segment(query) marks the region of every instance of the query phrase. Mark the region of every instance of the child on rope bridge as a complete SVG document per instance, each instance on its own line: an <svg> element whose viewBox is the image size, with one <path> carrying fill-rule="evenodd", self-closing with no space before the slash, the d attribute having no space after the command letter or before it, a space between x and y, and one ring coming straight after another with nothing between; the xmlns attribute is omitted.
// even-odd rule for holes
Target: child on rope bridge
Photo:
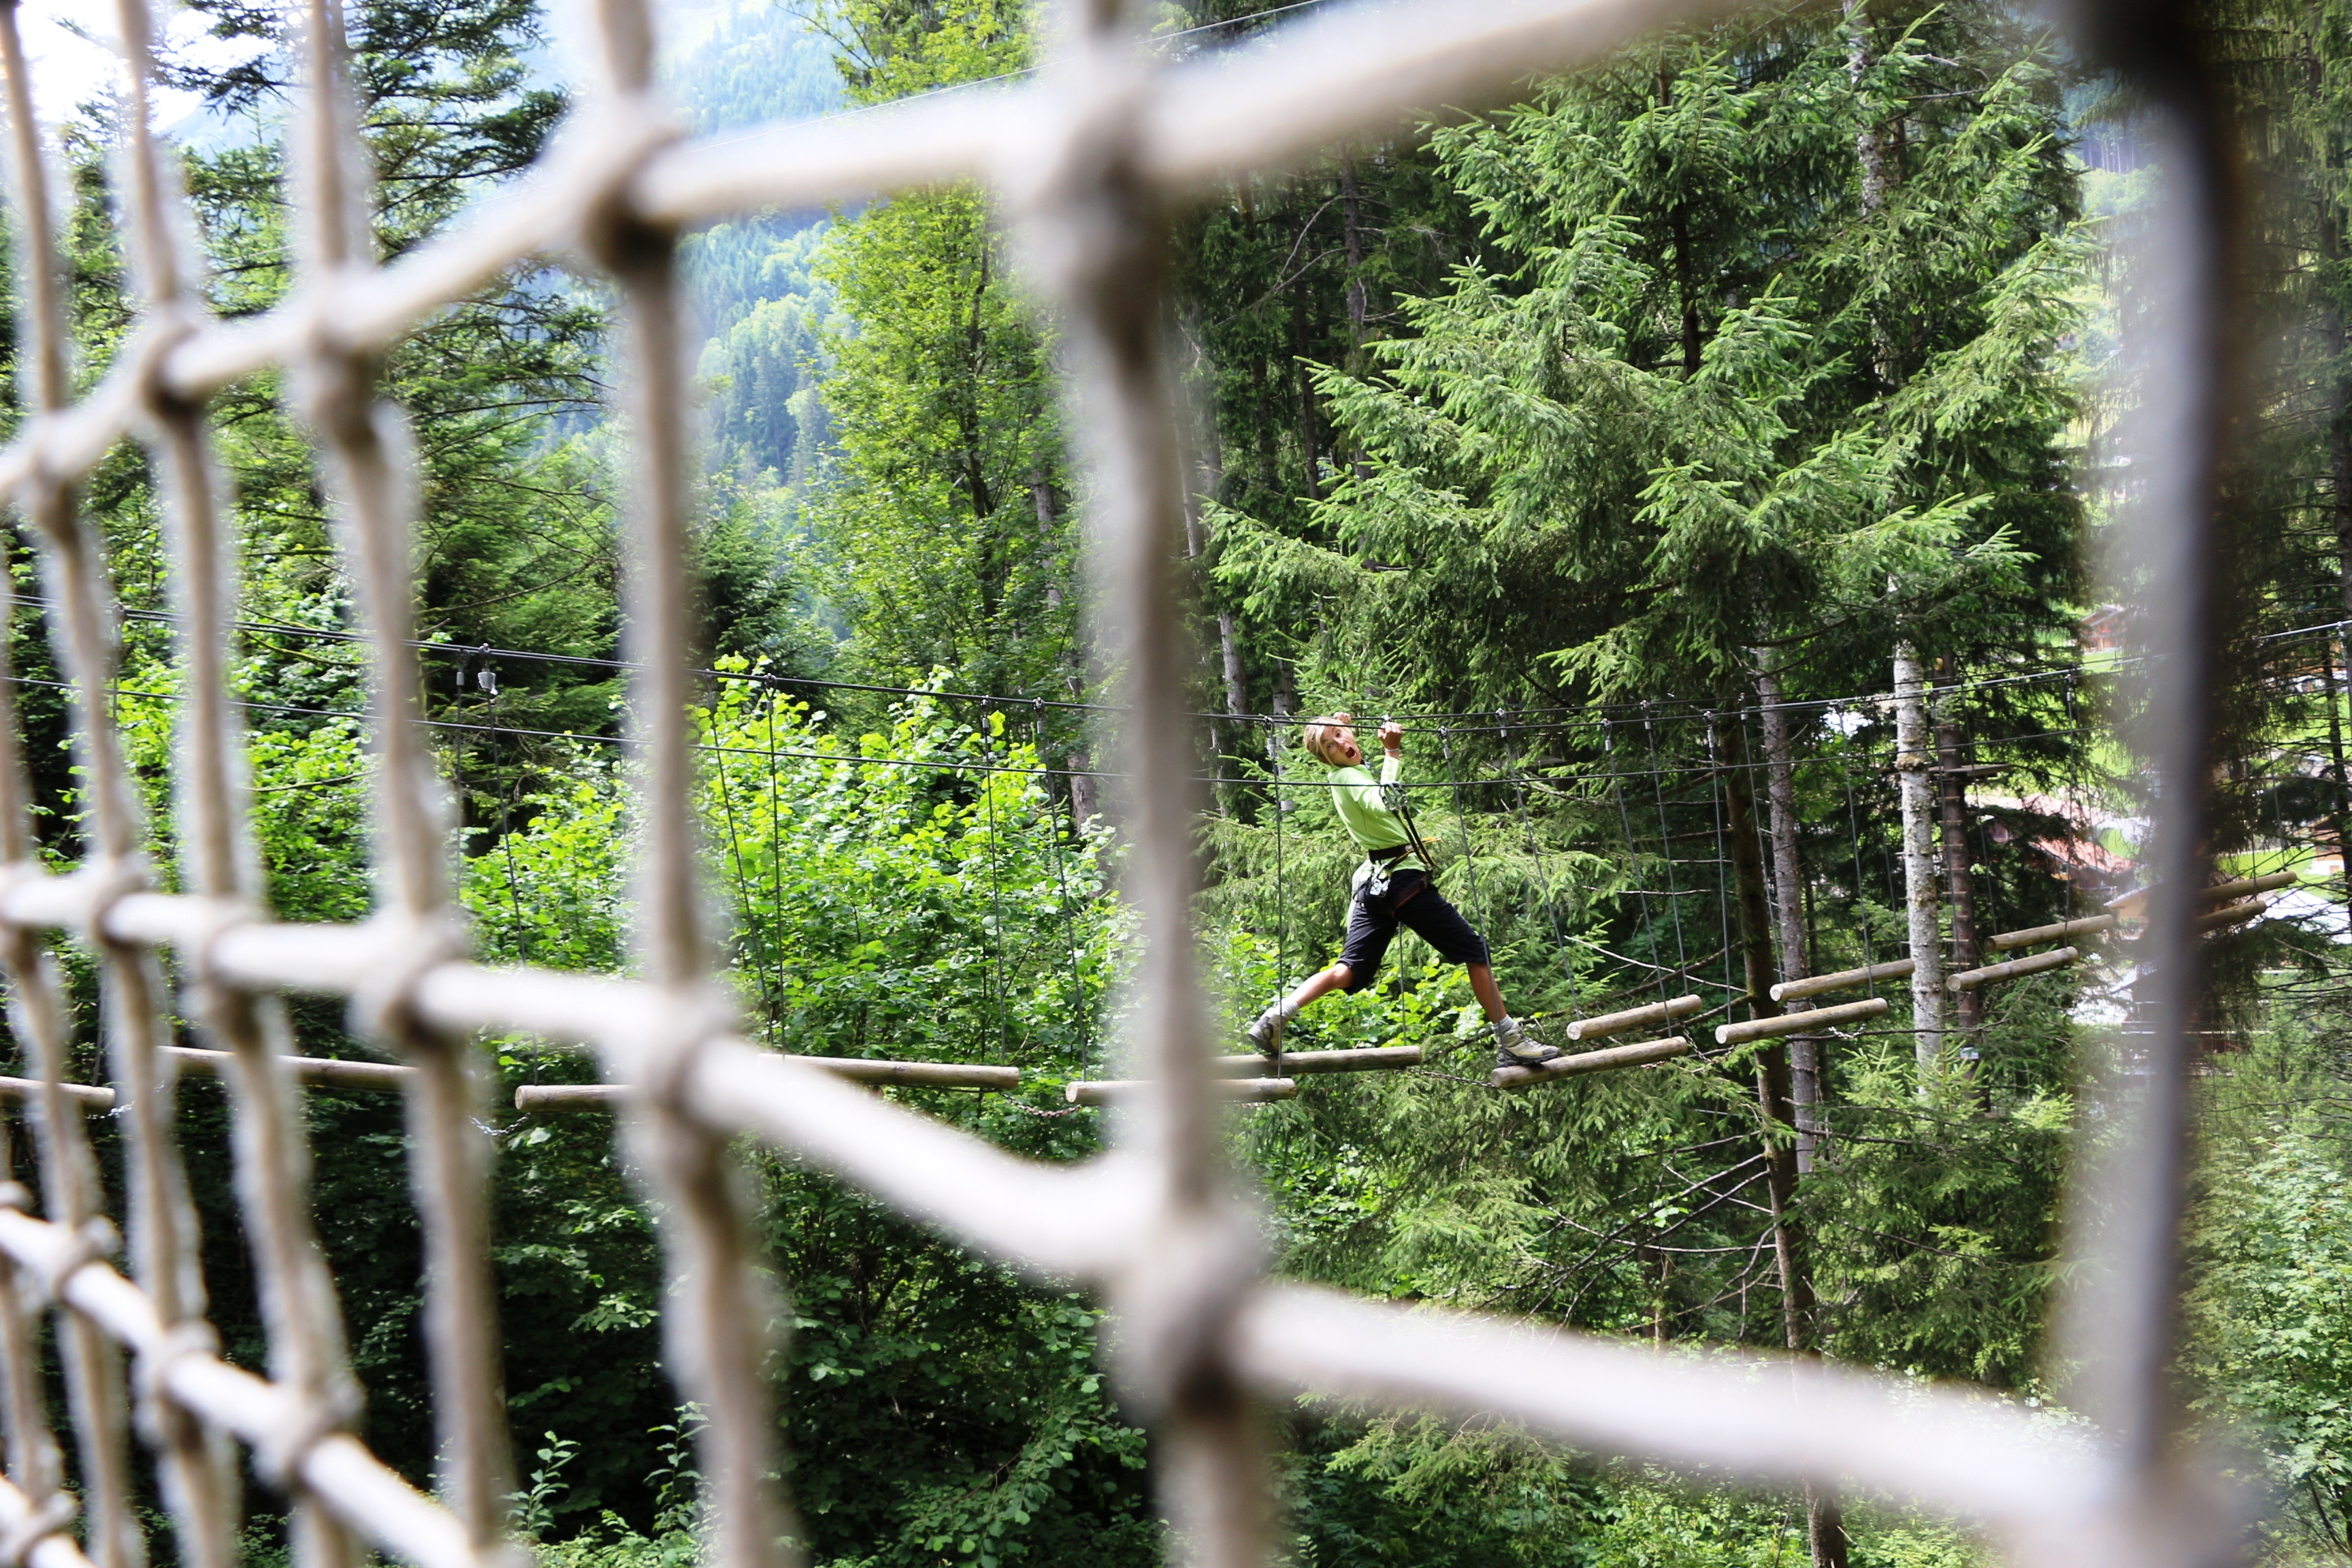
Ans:
<svg viewBox="0 0 2352 1568"><path fill-rule="evenodd" d="M1341 958L1264 1013L1246 1031L1255 1048L1270 1058L1277 1055L1283 1028L1307 1003L1334 989L1354 992L1370 984L1400 925L1416 931L1448 963L1463 963L1496 1043L1499 1066L1534 1065L1559 1055L1558 1048L1529 1040L1508 1013L1490 972L1488 949L1483 939L1436 889L1402 798L1402 727L1391 721L1378 731L1385 757L1379 780L1368 772L1348 713L1311 720L1303 732L1303 748L1330 768L1331 797L1343 825L1366 854L1352 880L1353 897Z"/></svg>

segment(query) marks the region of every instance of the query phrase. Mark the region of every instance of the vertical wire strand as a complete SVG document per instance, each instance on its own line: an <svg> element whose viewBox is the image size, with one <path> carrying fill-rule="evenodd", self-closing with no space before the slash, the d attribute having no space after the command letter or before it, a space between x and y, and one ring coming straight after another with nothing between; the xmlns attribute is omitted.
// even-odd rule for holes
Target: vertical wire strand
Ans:
<svg viewBox="0 0 2352 1568"><path fill-rule="evenodd" d="M101 893L95 909L137 877L137 816L108 709L113 652L103 570L93 537L79 525L76 490L65 480L39 475L14 497L35 538L52 607L52 628L72 691L74 747L81 772L81 828ZM14 4L0 5L0 68L5 68L21 298L19 403L30 416L55 415L70 405L69 331L49 178ZM63 1366L86 1496L84 1537L96 1568L142 1568L146 1552L133 1513L121 1355L112 1341L78 1310L62 1312ZM103 1028L133 1117L133 1193L143 1264L163 1258L166 1269L153 1281L178 1299L187 1283L175 1251L171 1193L157 1156L156 1137L168 1137L168 1104L159 1130L154 1048L160 1020L153 960L108 945L101 948ZM43 1086L37 1120L44 1193L51 1217L79 1230L99 1221L101 1192L80 1115L58 1089L71 1048L71 1016L58 964L44 941L12 928L5 942L26 1040L37 1059Z"/></svg>
<svg viewBox="0 0 2352 1568"><path fill-rule="evenodd" d="M199 952L193 966L190 1011L215 1044L232 1052L233 1145L237 1196L253 1251L270 1375L312 1412L356 1408L333 1289L315 1237L309 1206L310 1170L293 1083L282 1063L292 1045L278 1002L218 984ZM227 914L259 911L258 861L247 828L239 711L229 692L234 593L223 526L225 508L200 406L158 392L149 401L155 428L187 696L181 709L178 841L188 884ZM152 79L152 17L144 0L123 0L122 28L138 93L132 126L132 234L144 259L159 331L186 330L196 312L176 241L184 209L145 111L146 84ZM307 1554L341 1561L331 1524L302 1522L295 1533ZM0 715L0 740L13 745L14 716ZM297 1489L297 1514L306 1519L319 1511Z"/></svg>
<svg viewBox="0 0 2352 1568"><path fill-rule="evenodd" d="M1009 1014L1010 995L1007 981L1006 935L1002 889L1001 857L994 772L983 765L979 781L984 805L988 836L994 981L998 1036L997 1049L1000 1063L1011 1060L1012 1047ZM979 732L983 764L993 764L992 739L989 726L990 715L983 710Z"/></svg>
<svg viewBox="0 0 2352 1568"><path fill-rule="evenodd" d="M1530 874L1536 889L1541 893L1558 949L1560 953L1572 993L1574 976L1573 963L1555 901L1542 884L1541 866L1542 857L1528 809L1525 785L1515 748L1510 742L1507 710L1496 710L1498 734L1505 750L1507 766L1514 786L1516 808L1530 855Z"/></svg>
<svg viewBox="0 0 2352 1568"><path fill-rule="evenodd" d="M378 918L400 947L384 993L354 997L354 1022L416 1068L404 1100L411 1142L410 1184L423 1231L425 1265L424 1315L442 1489L477 1551L489 1547L504 1534L511 1475L484 1190L490 1159L471 1046L420 1025L401 990L427 963L460 949L448 870L445 795L425 738L419 668L413 653L415 462L404 417L378 395L375 357L318 340L300 368L304 408L318 438L371 648L370 730L375 751L373 854L390 899ZM366 149L361 142L341 0L309 0L304 35L310 81L299 140L304 203L302 279L311 289L362 288L374 268Z"/></svg>
<svg viewBox="0 0 2352 1568"><path fill-rule="evenodd" d="M165 984L153 953L106 940L101 921L93 921L110 984L102 1005L115 1077L129 1115L126 1130L131 1179L131 1238L134 1276L147 1290L161 1321L177 1342L212 1342L198 1252L197 1221L175 1139L173 1077L157 1050L172 1037L162 1012ZM120 0L118 18L126 53L130 117L127 166L131 234L152 331L167 338L183 326L179 311L183 279L169 223L165 178L154 143L150 90L152 75L150 21L143 0ZM223 1568L235 1559L236 1472L228 1446L189 1414L155 1395L143 1379L139 1415L147 1436L163 1452L163 1489L184 1560L194 1568ZM116 731L92 724L92 752L121 783L109 792L130 795ZM119 864L133 854L132 822L118 818L111 829L126 836L105 852ZM99 626L75 632L95 659L108 641ZM87 615L87 598L76 599L68 613ZM167 451L163 465L171 470L179 459ZM93 531L79 530L94 549ZM193 688L204 672L189 670Z"/></svg>
<svg viewBox="0 0 2352 1568"><path fill-rule="evenodd" d="M62 1455L48 1425L46 1392L37 1344L38 1327L36 1314L28 1309L28 1282L11 1258L0 1256L0 1378L5 1378L0 1415L5 1417L7 1476L37 1514L63 1519L73 1500L61 1491ZM15 1179L13 1137L5 1112L0 1112L0 1205L29 1207L30 1195Z"/></svg>
<svg viewBox="0 0 2352 1568"><path fill-rule="evenodd" d="M1609 769L1611 787L1626 847L1629 871L1638 881L1643 879L1637 847L1622 788L1623 774L1617 762L1610 720L1600 721L1603 758ZM1654 962L1663 955L1656 925L1649 902L1650 891L1638 886L1634 889L1644 935L1648 938L1654 973L1662 1003L1670 1001L1673 994L1664 966ZM1670 890L1673 885L1669 845L1662 845ZM1680 949L1680 934L1678 922L1676 928L1678 957ZM1670 910L1675 902L1669 894Z"/></svg>
<svg viewBox="0 0 2352 1568"><path fill-rule="evenodd" d="M1131 984L1151 1005L1135 1010L1135 1059L1150 1086L1142 1102L1140 1153L1158 1190L1154 1259L1112 1292L1124 1323L1119 1358L1123 1384L1139 1408L1160 1415L1159 1488L1171 1522L1202 1568L1255 1568L1266 1552L1269 1508L1256 1408L1229 1356L1221 1329L1263 1267L1262 1247L1223 1156L1192 924L1196 746L1182 695L1192 670L1181 577L1183 486L1174 388L1160 342L1168 266L1166 212L1132 159L1145 79L1120 0L1069 0L1058 10L1058 40L1043 75L1059 99L1054 138L1027 178L1026 249L1063 304L1072 367L1066 392L1070 425L1095 479L1089 513L1097 579L1094 626L1122 689L1125 726L1118 753L1131 760L1126 888L1138 915L1140 953Z"/></svg>
<svg viewBox="0 0 2352 1568"><path fill-rule="evenodd" d="M614 213L593 227L590 243L621 294L623 377L635 452L623 605L632 647L631 721L642 755L634 947L647 980L672 993L703 1033L677 1037L654 1062L633 1065L654 1079L627 1131L638 1161L664 1206L667 1262L677 1295L664 1320L667 1359L680 1394L708 1418L696 1441L704 1481L704 1527L715 1568L772 1568L783 1560L784 1511L766 1481L781 1467L769 1389L768 1348L776 1317L754 1274L723 1139L688 1113L682 1101L695 1051L727 1010L711 991L692 819L694 740L688 730L692 635L686 386L676 235ZM654 33L645 0L596 0L604 101L583 111L650 119Z"/></svg>
<svg viewBox="0 0 2352 1568"><path fill-rule="evenodd" d="M1037 700L1033 715L1033 734L1040 764L1045 809L1039 814L1053 859L1058 893L1063 951L1069 971L1072 1012L1079 1062L1087 1061L1090 1044L1089 1008L1078 953L1074 914L1058 812L1055 809L1051 785L1052 771L1045 762L1048 753L1043 700Z"/></svg>
<svg viewBox="0 0 2352 1568"><path fill-rule="evenodd" d="M1676 975L1687 976L1688 965L1671 835L1664 793L1654 726L1645 701L1641 711L1654 794L1659 817L1662 862L1665 871L1667 907L1676 940Z"/></svg>

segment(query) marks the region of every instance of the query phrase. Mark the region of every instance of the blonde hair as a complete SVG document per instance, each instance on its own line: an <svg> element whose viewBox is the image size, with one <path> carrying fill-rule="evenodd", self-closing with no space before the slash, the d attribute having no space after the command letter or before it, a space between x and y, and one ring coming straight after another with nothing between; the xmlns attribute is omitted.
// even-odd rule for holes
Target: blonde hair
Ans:
<svg viewBox="0 0 2352 1568"><path fill-rule="evenodd" d="M1340 712L1317 718L1309 721L1303 731L1301 743L1304 750L1328 765L1336 765L1326 750L1338 728L1353 726L1352 714Z"/></svg>

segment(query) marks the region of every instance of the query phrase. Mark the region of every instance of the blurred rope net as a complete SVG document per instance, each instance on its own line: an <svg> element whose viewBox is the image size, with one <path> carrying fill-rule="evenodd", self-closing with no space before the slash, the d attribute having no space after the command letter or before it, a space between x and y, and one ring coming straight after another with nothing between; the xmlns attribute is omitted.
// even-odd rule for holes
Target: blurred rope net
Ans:
<svg viewBox="0 0 2352 1568"><path fill-rule="evenodd" d="M1258 1209L1223 1158L1188 910L1192 880L1176 415L1160 349L1167 215L1245 171L1276 169L1344 138L1388 133L1426 107L1497 102L1535 74L1599 62L1644 32L1728 11L1706 0L1409 0L1335 7L1231 56L1155 61L1113 0L1066 4L1044 66L1022 83L693 144L652 91L648 0L594 0L599 77L534 174L446 237L379 268L338 0L302 6L308 87L289 136L301 253L297 289L279 309L234 324L207 318L172 154L151 121L153 21L146 0L118 0L128 85L125 221L145 314L136 343L85 398L71 396L58 218L13 0L0 0L22 297L21 433L0 455L0 482L40 552L44 616L72 680L90 855L68 875L37 858L11 682L0 679L0 946L12 1025L39 1079L26 1097L40 1192L0 1185L0 1563L134 1568L146 1557L132 1466L154 1463L179 1554L200 1568L236 1561L237 1444L289 1499L297 1562L338 1568L373 1552L433 1568L518 1563L483 1192L489 1154L473 1039L486 1029L586 1045L630 1094L624 1134L664 1214L671 1373L701 1409L709 1560L761 1568L791 1555L767 1367L773 1321L729 1180L727 1145L746 1134L814 1163L1013 1268L1097 1289L1115 1310L1114 1367L1129 1410L1150 1423L1176 1552L1219 1568L1267 1561L1272 1521L1259 1410L1303 1393L1505 1419L1580 1447L1755 1482L1850 1487L1958 1513L2031 1564L2192 1564L2230 1556L2240 1506L2187 1446L2170 1380L2185 1141L2182 1083L2203 721L2202 556L2221 378L2221 181L2191 76L2167 27L2120 4L2075 16L2076 39L2143 85L2173 184L2146 247L2140 460L2129 517L2165 678L2144 742L2166 781L2152 933L2163 990L2136 1091L2113 1097L2116 1158L2079 1180L2061 1349L2085 1425L2059 1426L1998 1400L1802 1360L1668 1356L1601 1338L1350 1296L1268 1278ZM1152 1085L1117 1150L1071 1168L1032 1164L744 1039L712 971L690 802L688 437L676 240L696 222L962 179L995 186L1069 346L1071 420L1092 475L1096 624L1121 676L1129 874L1144 943L1129 1057ZM553 253L608 279L621 298L634 478L625 602L639 791L633 980L476 965L467 960L410 637L414 492L404 418L375 392L380 358L420 321L528 258ZM324 462L369 644L379 913L353 927L268 921L245 820L240 712L226 682L236 595L205 405L227 383L281 368ZM428 1498L366 1450L334 1291L309 1220L306 1147L278 993L345 996L358 1028L416 1070L405 1078L440 1473ZM108 720L119 612L76 486L123 438L147 445L166 496L184 700L175 778L184 893L154 891L121 737ZM266 1375L228 1365L209 1326L173 1121L172 1015L230 1052L239 1199L268 1341ZM58 939L87 942L102 968L100 1024L125 1137L126 1226L114 1230L64 1068L70 1034ZM43 1314L53 1317L79 1495L70 1495L41 1369Z"/></svg>

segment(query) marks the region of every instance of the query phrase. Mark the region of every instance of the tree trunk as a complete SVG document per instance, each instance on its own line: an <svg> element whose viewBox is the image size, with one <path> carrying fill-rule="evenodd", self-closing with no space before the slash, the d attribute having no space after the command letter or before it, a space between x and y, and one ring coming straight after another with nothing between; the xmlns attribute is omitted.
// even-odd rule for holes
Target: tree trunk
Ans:
<svg viewBox="0 0 2352 1568"><path fill-rule="evenodd" d="M1310 500L1321 500L1319 457L1314 393L1308 366L1307 307L1306 284L1302 279L1292 287L1292 336L1293 363L1297 379L1298 432L1304 465L1305 492Z"/></svg>
<svg viewBox="0 0 2352 1568"><path fill-rule="evenodd" d="M1860 210L1864 220L1872 219L1884 209L1888 187L1887 145L1877 122L1864 116L1855 135L1855 151L1860 171ZM1843 14L1847 37L1847 66L1850 80L1858 89L1878 61L1871 39L1865 0L1843 0ZM1891 391L1896 384L1901 372L1888 323L1874 310L1870 323L1874 370L1883 387Z"/></svg>
<svg viewBox="0 0 2352 1568"><path fill-rule="evenodd" d="M1095 812L1095 795L1092 779L1080 776L1091 767L1084 750L1075 750L1067 754L1066 764L1069 771L1070 808L1074 826L1082 833ZM1036 525L1041 534L1051 538L1058 519L1057 505L1050 476L1042 467L1031 470L1028 484ZM1075 669L1066 667L1064 679L1074 699L1083 695L1083 684ZM1049 584L1047 591L1048 607L1058 609L1063 602L1059 587Z"/></svg>
<svg viewBox="0 0 2352 1568"><path fill-rule="evenodd" d="M1933 764L1924 697L1924 678L1916 651L1907 640L1896 645L1894 666L1896 741L1895 766L1900 799L1908 953L1915 965L1911 982L1919 1092L1929 1093L1940 1071L1943 1027L1944 979L1938 917L1929 771Z"/></svg>
<svg viewBox="0 0 2352 1568"><path fill-rule="evenodd" d="M1874 216L1884 208L1887 186L1885 143L1877 121L1865 119L1856 132L1855 150L1861 171L1861 208L1864 216ZM1843 16L1847 37L1847 65L1849 79L1858 89L1877 62L1869 30L1865 0L1843 0Z"/></svg>
<svg viewBox="0 0 2352 1568"><path fill-rule="evenodd" d="M2347 824L2352 824L2352 785L2347 780L2335 636L2321 640L2324 683L2323 694L2328 707L2328 723L2335 789L2329 822L2336 841L2348 901L2352 901L2352 843L2347 843Z"/></svg>
<svg viewBox="0 0 2352 1568"><path fill-rule="evenodd" d="M1365 255L1360 225L1360 202L1353 155L1342 158L1340 165L1340 184L1342 199L1343 241L1348 277L1347 307L1352 349L1360 350L1365 340L1369 300L1362 275Z"/></svg>
<svg viewBox="0 0 2352 1568"><path fill-rule="evenodd" d="M1266 743L1269 766L1278 768L1280 752L1289 740L1289 727L1278 721L1293 714L1296 704L1295 673L1288 662L1276 660L1274 670L1271 710L1277 722L1268 727Z"/></svg>
<svg viewBox="0 0 2352 1568"><path fill-rule="evenodd" d="M1774 970L1767 878L1759 842L1744 726L1735 706L1727 704L1717 717L1718 752L1741 951L1750 1017L1782 1016L1783 1008L1769 996ZM1796 1170L1792 1144L1782 1144L1779 1133L1795 1130L1786 1040L1776 1037L1758 1048L1756 1076L1759 1110L1767 1124L1765 1152L1776 1260L1783 1289L1784 1333L1790 1349L1800 1352L1809 1348L1812 1301L1809 1278L1804 1270L1801 1226L1794 1213Z"/></svg>
<svg viewBox="0 0 2352 1568"><path fill-rule="evenodd" d="M2329 464L2332 485L2331 501L2338 557L2342 618L2352 622L2352 387L2339 382L2336 388L2329 433ZM2352 842L2347 841L2347 824L2352 821L2352 786L2347 784L2334 637L2332 634L2323 644L2323 657L2327 662L2326 688L2336 789L2333 821L2346 887L2347 905L2352 905ZM2342 226L2334 209L2324 209L2320 236L2322 258L2331 277L2339 272L2343 248ZM2332 363L2346 363L2347 330L2342 308L2331 299L2327 318L2327 344Z"/></svg>
<svg viewBox="0 0 2352 1568"><path fill-rule="evenodd" d="M1205 576L1204 559L1209 540L1203 511L1205 500L1220 496L1224 478L1222 446L1213 408L1200 411L1200 485L1187 493L1184 509L1187 556L1196 566L1196 588L1205 602L1216 599ZM1227 714L1237 719L1248 710L1246 674L1238 644L1236 620L1231 610L1221 607L1215 612L1219 638L1220 664ZM1236 721L1229 733L1216 736L1215 752L1220 758L1236 753L1246 728ZM1221 808L1228 816L1234 815L1232 786L1221 786L1217 792Z"/></svg>
<svg viewBox="0 0 2352 1568"><path fill-rule="evenodd" d="M1348 363L1351 373L1361 374L1365 361L1363 349L1367 335L1368 295L1362 273L1365 257L1360 221L1360 203L1354 160L1351 154L1342 159L1340 168L1344 248L1348 280L1346 303L1350 332L1350 352ZM1351 462L1353 477L1360 483L1368 477L1368 468L1360 441Z"/></svg>
<svg viewBox="0 0 2352 1568"><path fill-rule="evenodd" d="M1696 377L1703 363L1702 335L1698 307L1698 290L1695 279L1695 264L1685 207L1678 203L1669 215L1680 324L1683 366L1686 379ZM1657 100L1661 107L1672 107L1672 80L1662 67L1656 77Z"/></svg>
<svg viewBox="0 0 2352 1568"><path fill-rule="evenodd" d="M1793 754L1786 711L1770 650L1759 649L1757 688L1761 711L1773 879L1780 933L1780 979L1796 981L1811 972L1804 914L1802 875L1799 856L1793 780ZM1799 1177L1811 1173L1822 1131L1820 1051L1820 1036L1790 1037L1791 1100L1796 1131L1795 1157ZM1787 1004L1790 1011L1811 1010L1810 1001Z"/></svg>
<svg viewBox="0 0 2352 1568"><path fill-rule="evenodd" d="M1979 959L1972 884L1971 858L1967 842L1967 814L1964 781L1957 770L1963 764L1963 741L1949 689L1957 678L1956 662L1947 656L1937 662L1947 692L1938 700L1935 728L1946 882L1950 902L1950 970L1960 973L1978 967ZM1980 1049L1984 1006L1981 989L1960 994L1954 1011L1964 1050L1972 1054Z"/></svg>
<svg viewBox="0 0 2352 1568"><path fill-rule="evenodd" d="M1066 761L1070 773L1069 780L1071 814L1075 828L1082 834L1097 812L1095 782L1087 773L1090 766L1087 754L1082 751L1074 751L1068 754Z"/></svg>

